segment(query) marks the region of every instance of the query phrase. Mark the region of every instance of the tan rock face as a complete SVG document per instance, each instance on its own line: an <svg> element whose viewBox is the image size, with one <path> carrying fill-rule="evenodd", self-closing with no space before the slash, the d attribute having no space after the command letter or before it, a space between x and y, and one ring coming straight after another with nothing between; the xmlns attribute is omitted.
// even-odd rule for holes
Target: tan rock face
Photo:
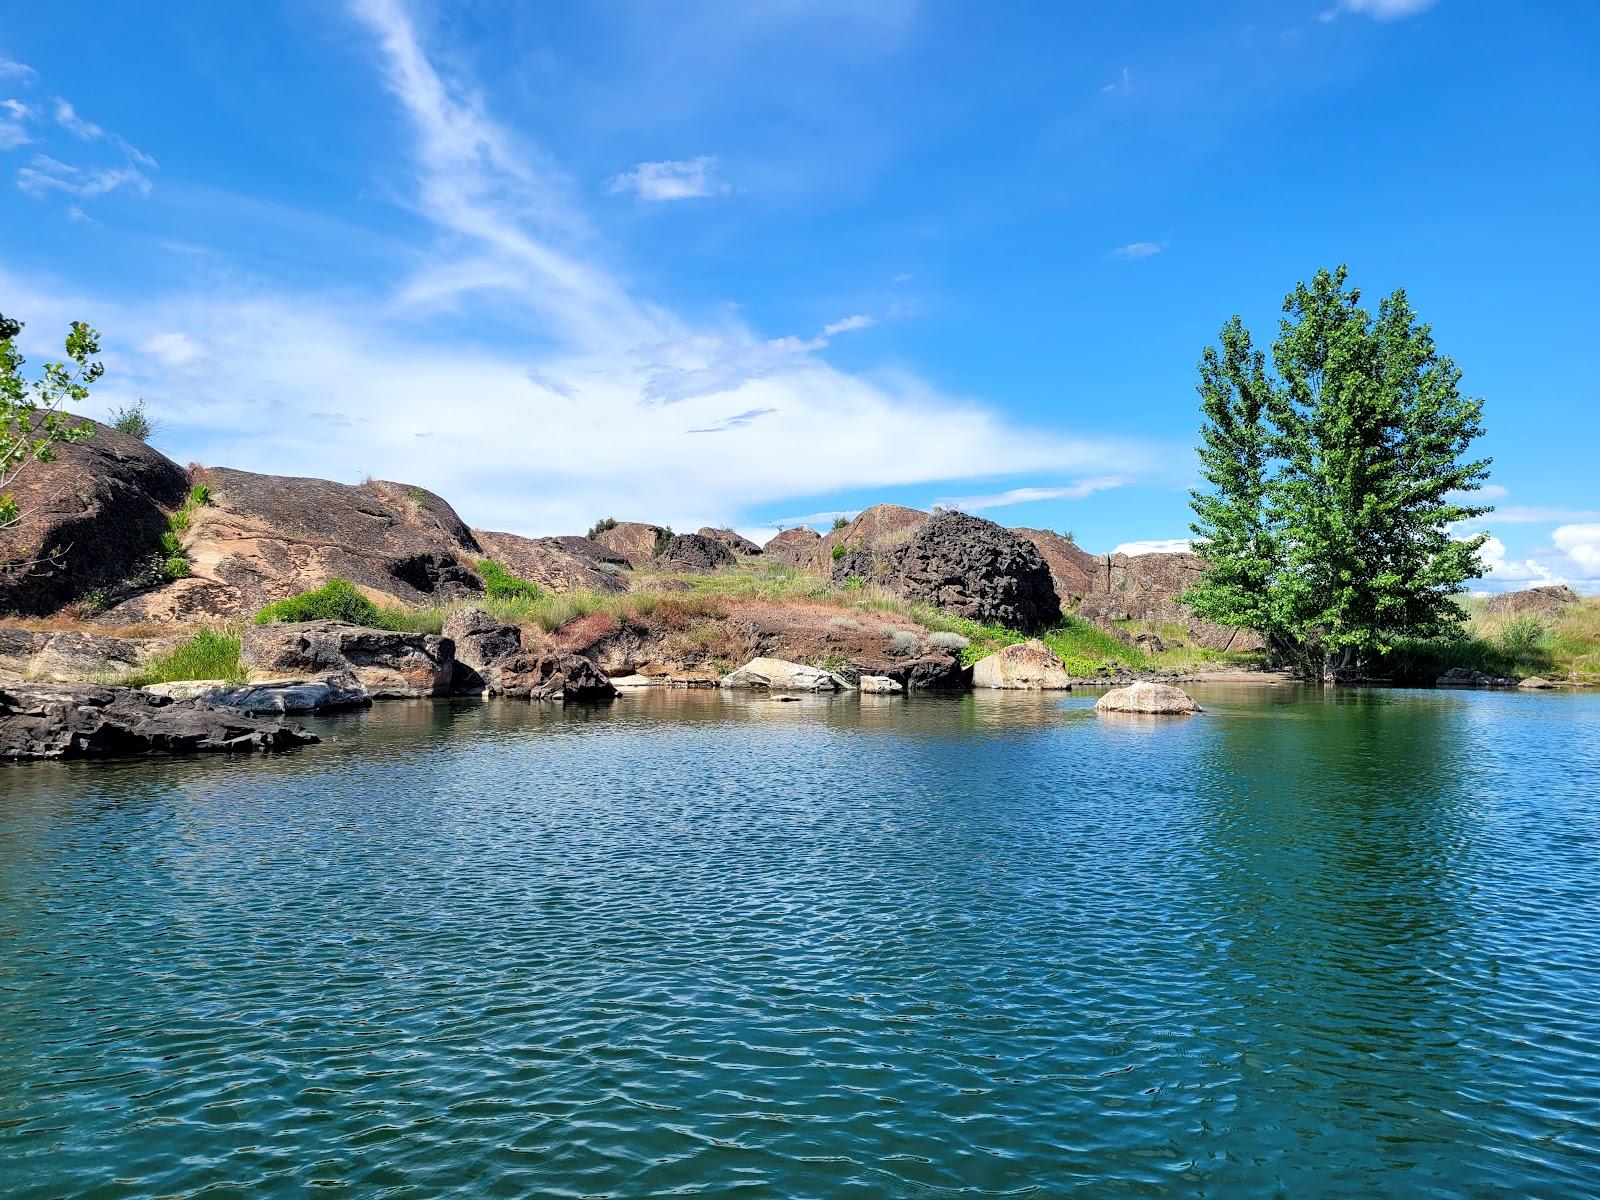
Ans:
<svg viewBox="0 0 1600 1200"><path fill-rule="evenodd" d="M815 530L805 526L782 530L762 547L762 553L767 559L791 566L809 569L820 567L820 545L822 540Z"/></svg>
<svg viewBox="0 0 1600 1200"><path fill-rule="evenodd" d="M1181 626L1192 643L1208 649L1242 652L1264 649L1264 640L1256 633L1203 620L1179 603L1178 598L1204 574L1205 564L1198 556L1187 552L1137 555L1114 554L1098 557L1091 591L1077 605L1076 616L1121 635L1117 623L1130 621Z"/></svg>
<svg viewBox="0 0 1600 1200"><path fill-rule="evenodd" d="M858 688L864 694L896 694L903 693L905 688L899 681L885 676L875 675L862 675L858 683Z"/></svg>
<svg viewBox="0 0 1600 1200"><path fill-rule="evenodd" d="M758 657L726 676L721 683L722 688L788 692L834 692L844 690L850 686L837 676L822 669L775 658Z"/></svg>
<svg viewBox="0 0 1600 1200"><path fill-rule="evenodd" d="M0 670L32 681L65 683L118 678L127 675L157 656L173 648L180 639L173 637L134 639L70 631L35 631L0 628Z"/></svg>
<svg viewBox="0 0 1600 1200"><path fill-rule="evenodd" d="M1096 704L1096 714L1125 713L1151 715L1188 715L1202 712L1201 707L1183 690L1169 685L1140 681L1129 686L1112 690L1101 697Z"/></svg>
<svg viewBox="0 0 1600 1200"><path fill-rule="evenodd" d="M629 566L628 561L620 555L586 538L569 536L532 539L513 534L485 531L471 531L486 556L511 573L556 593L585 589L608 592L626 591L625 573Z"/></svg>
<svg viewBox="0 0 1600 1200"><path fill-rule="evenodd" d="M1010 531L1034 544L1049 568L1056 590L1063 603L1075 603L1093 590L1095 576L1100 560L1079 548L1075 543L1053 531L1017 527Z"/></svg>
<svg viewBox="0 0 1600 1200"><path fill-rule="evenodd" d="M817 552L817 563L825 569L831 569L848 556L853 569L848 572L873 579L892 574L898 563L900 555L922 527L933 518L928 512L891 504L879 504L865 509L845 527L831 531L821 539ZM835 547L844 547L844 552L836 558Z"/></svg>
<svg viewBox="0 0 1600 1200"><path fill-rule="evenodd" d="M978 688L1024 690L1070 690L1072 685L1065 665L1056 653L1041 641L1032 640L1005 647L974 664L971 686Z"/></svg>
<svg viewBox="0 0 1600 1200"><path fill-rule="evenodd" d="M11 487L22 513L21 521L0 533L0 612L34 616L52 613L96 590L113 588L159 553L168 510L180 504L189 485L186 471L141 441L93 421L94 433L87 441L56 447L53 463L30 462Z"/></svg>
<svg viewBox="0 0 1600 1200"><path fill-rule="evenodd" d="M637 522L621 522L612 528L600 532L593 540L603 547L621 556L635 567L643 566L655 557L659 538L667 532L663 527Z"/></svg>

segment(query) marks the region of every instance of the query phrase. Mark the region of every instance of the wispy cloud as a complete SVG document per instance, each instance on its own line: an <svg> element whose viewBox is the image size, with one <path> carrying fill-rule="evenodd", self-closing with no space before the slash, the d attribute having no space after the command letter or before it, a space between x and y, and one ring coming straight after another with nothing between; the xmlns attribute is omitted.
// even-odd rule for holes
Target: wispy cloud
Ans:
<svg viewBox="0 0 1600 1200"><path fill-rule="evenodd" d="M1077 499L1125 485L1130 480L1121 476L1104 476L1085 480L1067 485L1051 487L1019 487L996 493L948 498L938 502L943 506L970 513L1022 504L1067 499Z"/></svg>
<svg viewBox="0 0 1600 1200"><path fill-rule="evenodd" d="M874 318L860 314L854 314L823 326L823 336L832 337L841 333L867 328L875 323Z"/></svg>
<svg viewBox="0 0 1600 1200"><path fill-rule="evenodd" d="M1319 21L1331 22L1343 14L1365 15L1380 21L1394 20L1420 14L1433 6L1436 0L1342 0L1319 15Z"/></svg>
<svg viewBox="0 0 1600 1200"><path fill-rule="evenodd" d="M698 434L723 432L733 429L747 427L759 418L771 415L777 411L775 408L752 409L707 426L688 430L687 432Z"/></svg>
<svg viewBox="0 0 1600 1200"><path fill-rule="evenodd" d="M1133 89L1131 75L1128 68L1124 66L1118 79L1104 85L1100 89L1101 93L1109 95L1130 93Z"/></svg>
<svg viewBox="0 0 1600 1200"><path fill-rule="evenodd" d="M700 198L729 194L731 186L716 179L717 160L710 156L699 156L692 159L640 163L630 170L613 176L607 183L606 190L610 193L634 192L640 201L655 202Z"/></svg>
<svg viewBox="0 0 1600 1200"><path fill-rule="evenodd" d="M31 84L38 79L37 73L31 66L15 61L0 57L0 80L13 80L25 85Z"/></svg>
<svg viewBox="0 0 1600 1200"><path fill-rule="evenodd" d="M154 158L134 146L121 137L106 130L98 124L84 119L77 114L72 104L58 97L55 101L54 118L59 125L74 136L85 141L104 141L120 150L133 162L147 169L155 169L158 165Z"/></svg>
<svg viewBox="0 0 1600 1200"><path fill-rule="evenodd" d="M1111 252L1111 257L1124 261L1136 261L1146 259L1161 253L1166 244L1146 241L1136 241L1117 248Z"/></svg>
<svg viewBox="0 0 1600 1200"><path fill-rule="evenodd" d="M1194 542L1185 538L1155 539L1127 542L1117 545L1112 552L1131 556L1159 553L1180 553L1192 550Z"/></svg>
<svg viewBox="0 0 1600 1200"><path fill-rule="evenodd" d="M17 171L17 186L27 194L38 197L56 191L81 198L93 198L124 188L145 196L151 191L151 180L140 171L132 167L79 167L70 165L45 155L36 155L28 166Z"/></svg>

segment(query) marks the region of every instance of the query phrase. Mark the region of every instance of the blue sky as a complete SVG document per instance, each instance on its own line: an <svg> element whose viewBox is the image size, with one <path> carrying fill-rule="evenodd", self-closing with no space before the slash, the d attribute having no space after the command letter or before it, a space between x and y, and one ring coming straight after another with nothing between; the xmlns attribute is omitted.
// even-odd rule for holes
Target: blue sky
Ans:
<svg viewBox="0 0 1600 1200"><path fill-rule="evenodd" d="M1346 262L1370 298L1402 285L1488 407L1493 587L1557 578L1600 589L1600 400L1590 365L1600 189L1600 7L1560 2L1491 5L1465 0L1263 0L1218 4L720 3L426 4L403 0L227 5L172 0L164 5L7 5L0 45L0 311L28 322L24 346L36 363L74 317L103 329L109 372L91 412L143 397L165 425L156 443L178 460L356 481L369 473L439 490L475 525L536 533L579 531L599 516L733 525L754 535L881 501L956 504L1007 524L1069 529L1090 550L1184 537L1194 468L1195 360L1234 311L1269 341L1283 293L1320 266Z"/></svg>

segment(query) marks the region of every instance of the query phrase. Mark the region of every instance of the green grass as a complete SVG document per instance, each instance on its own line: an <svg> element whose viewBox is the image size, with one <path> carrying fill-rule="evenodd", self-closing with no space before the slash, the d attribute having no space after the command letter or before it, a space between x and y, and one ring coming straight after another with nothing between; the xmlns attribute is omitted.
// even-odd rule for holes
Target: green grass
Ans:
<svg viewBox="0 0 1600 1200"><path fill-rule="evenodd" d="M1381 659L1376 672L1403 682L1430 682L1452 668L1465 668L1499 676L1521 678L1535 675L1578 682L1600 681L1600 597L1592 597L1569 606L1553 619L1492 613L1481 601L1469 601L1465 606L1468 616L1457 637L1403 640Z"/></svg>
<svg viewBox="0 0 1600 1200"><path fill-rule="evenodd" d="M240 638L235 634L205 630L118 682L133 687L177 681L218 679L233 682L244 682L246 674L240 662Z"/></svg>
<svg viewBox="0 0 1600 1200"><path fill-rule="evenodd" d="M211 494L208 485L197 484L191 490L182 503L167 519L167 528L161 536L162 550L158 558L160 576L166 583L192 575L191 562L181 539L191 526L195 510L211 503Z"/></svg>
<svg viewBox="0 0 1600 1200"><path fill-rule="evenodd" d="M477 570L484 583L486 597L493 600L534 599L542 595L542 589L532 582L512 574L491 559L486 558L477 562Z"/></svg>
<svg viewBox="0 0 1600 1200"><path fill-rule="evenodd" d="M430 609L409 610L394 606L379 606L363 594L348 580L335 578L317 589L269 604L256 614L253 622L258 625L318 620L331 620L387 630L411 632L436 632L443 619L442 611Z"/></svg>

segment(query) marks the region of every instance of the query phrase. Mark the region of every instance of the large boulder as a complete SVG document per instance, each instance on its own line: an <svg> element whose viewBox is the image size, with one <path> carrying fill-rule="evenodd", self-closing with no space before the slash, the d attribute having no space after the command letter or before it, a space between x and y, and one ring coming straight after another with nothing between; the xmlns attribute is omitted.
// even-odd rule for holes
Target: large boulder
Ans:
<svg viewBox="0 0 1600 1200"><path fill-rule="evenodd" d="M332 674L319 679L266 680L241 684L218 680L186 681L147 685L143 691L175 700L190 700L255 715L329 711L370 706L371 698L352 675Z"/></svg>
<svg viewBox="0 0 1600 1200"><path fill-rule="evenodd" d="M247 627L241 638L241 661L251 672L272 677L349 673L374 698L427 697L450 693L454 671L454 644L447 636L380 630L331 621L313 621Z"/></svg>
<svg viewBox="0 0 1600 1200"><path fill-rule="evenodd" d="M957 655L936 650L912 659L895 661L869 661L856 668L841 669L840 674L848 679L853 670L860 669L863 676L874 675L889 678L908 690L966 690L972 685L972 668L963 665Z"/></svg>
<svg viewBox="0 0 1600 1200"><path fill-rule="evenodd" d="M173 648L181 639L174 637L133 639L76 631L0 629L0 670L38 682L104 681L132 673L158 655Z"/></svg>
<svg viewBox="0 0 1600 1200"><path fill-rule="evenodd" d="M1098 558L1081 549L1070 539L1052 531L1017 526L1010 531L1031 542L1046 562L1059 598L1065 604L1075 603L1092 591L1098 564Z"/></svg>
<svg viewBox="0 0 1600 1200"><path fill-rule="evenodd" d="M1204 711L1186 692L1174 686L1140 680L1129 686L1115 689L1101 696L1095 706L1097 714L1122 713L1149 715L1188 715Z"/></svg>
<svg viewBox="0 0 1600 1200"><path fill-rule="evenodd" d="M697 531L698 535L720 543L734 555L757 556L762 554L762 549L759 545L728 528L703 527Z"/></svg>
<svg viewBox="0 0 1600 1200"><path fill-rule="evenodd" d="M516 626L502 621L475 607L467 607L453 611L444 624L443 635L454 643L455 675L452 689L459 692L487 691L497 694L501 689L501 667L508 661L523 651L521 630Z"/></svg>
<svg viewBox="0 0 1600 1200"><path fill-rule="evenodd" d="M1517 616L1531 616L1549 620L1559 617L1566 608L1581 601L1581 596L1571 588L1564 585L1546 585L1502 594L1491 597L1485 602L1487 612Z"/></svg>
<svg viewBox="0 0 1600 1200"><path fill-rule="evenodd" d="M848 689L849 685L837 675L822 669L775 658L757 657L723 678L720 685L724 688L784 692L835 692Z"/></svg>
<svg viewBox="0 0 1600 1200"><path fill-rule="evenodd" d="M499 664L500 690L506 697L556 701L587 701L609 699L616 695L616 688L593 661L579 655L547 652L517 654Z"/></svg>
<svg viewBox="0 0 1600 1200"><path fill-rule="evenodd" d="M652 560L670 533L663 527L641 522L620 522L597 533L593 539L600 546L621 556L634 567L643 566Z"/></svg>
<svg viewBox="0 0 1600 1200"><path fill-rule="evenodd" d="M873 582L884 582L896 573L904 552L914 537L932 518L928 512L891 504L878 504L865 509L844 527L831 531L820 540L816 554L817 563L829 571L836 582L852 576L859 576Z"/></svg>
<svg viewBox="0 0 1600 1200"><path fill-rule="evenodd" d="M1054 625L1061 619L1061 606L1045 562L1034 545L991 521L947 510L934 515L915 532L899 557L897 569L889 576L888 585L900 595L925 600L945 610L971 619L1029 631Z"/></svg>
<svg viewBox="0 0 1600 1200"><path fill-rule="evenodd" d="M765 558L786 565L801 568L814 568L820 565L819 548L822 540L815 530L807 526L797 526L780 532L762 546L762 553Z"/></svg>
<svg viewBox="0 0 1600 1200"><path fill-rule="evenodd" d="M319 741L301 727L247 716L237 711L196 701L179 701L133 689L80 685L0 685L0 760L67 759L154 754L277 751Z"/></svg>
<svg viewBox="0 0 1600 1200"><path fill-rule="evenodd" d="M587 538L575 536L530 538L508 533L474 530L472 534L485 556L510 573L556 593L585 589L606 592L626 591L624 576L630 565L626 558Z"/></svg>
<svg viewBox="0 0 1600 1200"><path fill-rule="evenodd" d="M1072 686L1069 674L1061 658L1042 641L1031 640L1008 646L978 661L973 667L972 684L974 688L1020 690L1070 690Z"/></svg>
<svg viewBox="0 0 1600 1200"><path fill-rule="evenodd" d="M670 537L659 558L660 563L681 571L700 572L711 572L720 567L734 565L735 559L734 554L722 541L697 534L681 534Z"/></svg>
<svg viewBox="0 0 1600 1200"><path fill-rule="evenodd" d="M899 694L905 691L904 685L892 678L880 675L862 675L857 685L862 694Z"/></svg>
<svg viewBox="0 0 1600 1200"><path fill-rule="evenodd" d="M1129 555L1120 553L1102 556L1097 560L1091 592L1080 600L1074 613L1080 618L1125 638L1130 623L1181 629L1186 639L1198 647L1220 651L1247 652L1264 650L1265 640L1253 631L1227 626L1197 617L1179 601L1184 592L1201 578L1206 568L1204 561L1192 552Z"/></svg>
<svg viewBox="0 0 1600 1200"><path fill-rule="evenodd" d="M142 441L93 421L94 432L86 441L56 446L54 462L30 462L10 487L22 514L20 520L0 533L0 614L45 615L97 593L109 593L159 556L168 512L181 503L190 483L184 470Z"/></svg>

